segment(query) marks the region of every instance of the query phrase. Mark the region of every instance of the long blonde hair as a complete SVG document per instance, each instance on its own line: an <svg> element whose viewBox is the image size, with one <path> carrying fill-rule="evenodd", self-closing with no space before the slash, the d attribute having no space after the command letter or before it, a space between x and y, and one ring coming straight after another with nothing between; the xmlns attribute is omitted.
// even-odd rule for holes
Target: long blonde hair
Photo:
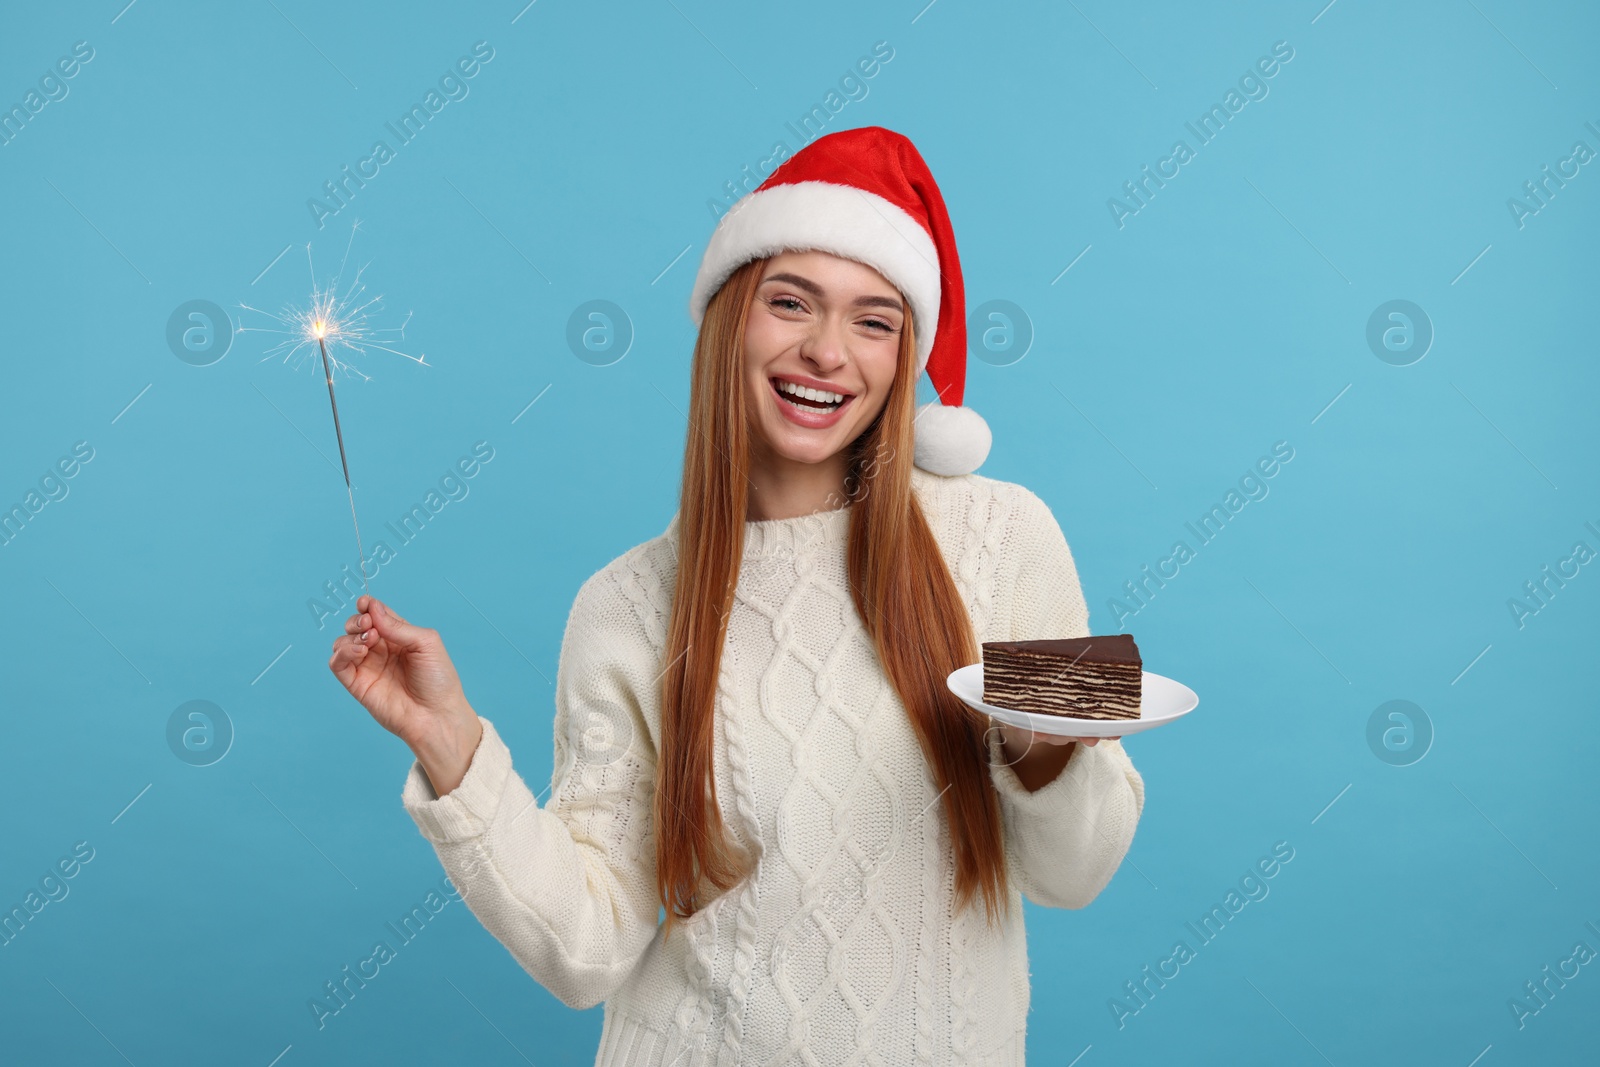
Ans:
<svg viewBox="0 0 1600 1067"><path fill-rule="evenodd" d="M695 347L678 524L678 566L661 682L661 738L654 805L657 881L668 930L709 902L696 896L703 881L722 893L750 874L753 859L729 838L716 801L713 717L721 655L741 565L750 460L744 357L744 327L767 261L757 259L738 268L708 303ZM989 773L984 724L945 688L947 673L979 658L967 612L911 486L916 369L913 324L908 313L902 330L896 374L883 411L853 444L846 488L852 507L848 544L848 569L853 601L894 689L905 706L937 785L955 856L957 907L968 906L981 891L990 921L1009 904L1000 805Z"/></svg>

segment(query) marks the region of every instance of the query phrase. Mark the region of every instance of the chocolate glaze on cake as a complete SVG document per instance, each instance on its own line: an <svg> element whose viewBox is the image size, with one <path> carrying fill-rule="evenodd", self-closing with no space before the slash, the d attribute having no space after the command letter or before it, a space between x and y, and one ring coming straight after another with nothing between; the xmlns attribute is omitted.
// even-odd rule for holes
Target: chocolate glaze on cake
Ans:
<svg viewBox="0 0 1600 1067"><path fill-rule="evenodd" d="M1141 715L1142 661L1134 638L1127 633L1076 638L982 643L985 703L1021 711L1093 719L1132 719Z"/></svg>

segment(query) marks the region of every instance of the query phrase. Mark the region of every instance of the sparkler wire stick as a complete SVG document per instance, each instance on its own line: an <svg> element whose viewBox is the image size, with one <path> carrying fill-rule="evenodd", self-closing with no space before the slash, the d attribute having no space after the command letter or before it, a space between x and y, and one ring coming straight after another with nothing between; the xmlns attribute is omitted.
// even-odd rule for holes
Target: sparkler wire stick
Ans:
<svg viewBox="0 0 1600 1067"><path fill-rule="evenodd" d="M310 301L306 306L288 307L276 315L242 304L240 309L269 316L282 328L247 326L240 322L239 331L255 330L277 334L285 338L267 350L262 360L281 355L286 363L315 343L323 366L362 571L363 590L370 593L364 567L365 557L335 391L334 370L338 366L367 379L358 369L338 358L339 346L361 354L373 350L398 355L425 366L429 365L423 355L412 355L391 346L392 340L403 339L410 314L396 327L378 327L369 321L369 312L381 306L381 296L369 295L363 276L365 267L356 270L353 278L341 286L359 223L352 225L351 236L338 272L325 287L318 284L310 243L307 247L307 262L312 284Z"/></svg>
<svg viewBox="0 0 1600 1067"><path fill-rule="evenodd" d="M370 595L364 570L365 559L353 497L353 493L335 395L333 376L323 335L324 331L322 324L318 322L315 327L329 393L333 419L341 458L341 464L346 485L358 547L358 569L361 574L364 592Z"/></svg>

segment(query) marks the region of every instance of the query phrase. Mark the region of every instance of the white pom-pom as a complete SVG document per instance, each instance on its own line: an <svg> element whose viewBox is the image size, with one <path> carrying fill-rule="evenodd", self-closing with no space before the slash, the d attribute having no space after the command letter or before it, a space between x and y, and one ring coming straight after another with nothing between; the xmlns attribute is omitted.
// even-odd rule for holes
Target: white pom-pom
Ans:
<svg viewBox="0 0 1600 1067"><path fill-rule="evenodd" d="M919 406L914 425L914 462L916 466L932 473L948 476L961 475L974 472L986 460L992 441L991 432L984 419L974 410L968 407L945 405L937 400Z"/></svg>

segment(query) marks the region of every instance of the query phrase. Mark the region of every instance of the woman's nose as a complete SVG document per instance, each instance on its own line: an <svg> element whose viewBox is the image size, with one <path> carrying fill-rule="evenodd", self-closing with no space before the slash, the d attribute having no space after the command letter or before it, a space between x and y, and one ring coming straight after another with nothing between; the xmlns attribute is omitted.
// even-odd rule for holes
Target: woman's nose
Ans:
<svg viewBox="0 0 1600 1067"><path fill-rule="evenodd" d="M801 355L823 372L829 372L843 365L848 360L847 337L843 325L822 321L811 332L802 346Z"/></svg>

